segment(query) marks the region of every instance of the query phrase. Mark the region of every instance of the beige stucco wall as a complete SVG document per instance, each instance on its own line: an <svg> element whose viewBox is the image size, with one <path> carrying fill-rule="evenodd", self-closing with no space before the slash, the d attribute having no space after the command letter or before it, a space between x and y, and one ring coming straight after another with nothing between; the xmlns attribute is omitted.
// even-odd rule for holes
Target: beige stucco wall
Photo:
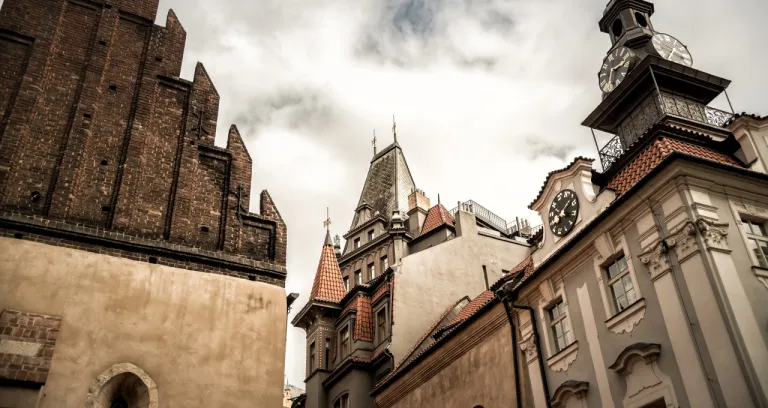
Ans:
<svg viewBox="0 0 768 408"><path fill-rule="evenodd" d="M477 229L464 228L462 235L441 244L403 258L395 270L394 309L391 344L390 349L397 365L446 309L462 297L468 296L472 299L484 291L486 287L482 266L486 266L489 285L494 283L502 276L502 269L510 270L527 256L528 246L478 234ZM466 223L474 224L474 216L460 211L458 216L471 218Z"/></svg>
<svg viewBox="0 0 768 408"><path fill-rule="evenodd" d="M502 304L497 304L468 327L446 342L420 363L411 368L407 374L395 381L382 393L375 398L379 406L397 408L429 407L452 408L471 408L479 405L485 407L515 407L515 389L510 327L506 320ZM410 384L417 384L416 388L399 398L393 405L389 405L391 398ZM433 371L432 367L452 358L463 351L467 351L429 378ZM474 337L491 326L494 331L467 350L467 346L477 341ZM429 379L421 383L423 377Z"/></svg>
<svg viewBox="0 0 768 408"><path fill-rule="evenodd" d="M190 271L16 239L0 238L0 309L9 308L64 317L40 407L83 407L89 386L100 373L117 363L132 363L144 370L157 385L160 407L227 407L280 406L282 398L286 325L285 293L283 288L219 275Z"/></svg>

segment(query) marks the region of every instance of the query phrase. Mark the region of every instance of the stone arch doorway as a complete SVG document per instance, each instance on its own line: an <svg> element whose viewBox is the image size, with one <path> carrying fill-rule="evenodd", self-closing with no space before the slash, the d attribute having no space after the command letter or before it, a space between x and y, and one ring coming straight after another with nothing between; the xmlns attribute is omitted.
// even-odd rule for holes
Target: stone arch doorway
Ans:
<svg viewBox="0 0 768 408"><path fill-rule="evenodd" d="M89 388L85 403L85 408L158 408L157 387L153 380L140 368L130 363L121 363L114 365L99 375Z"/></svg>

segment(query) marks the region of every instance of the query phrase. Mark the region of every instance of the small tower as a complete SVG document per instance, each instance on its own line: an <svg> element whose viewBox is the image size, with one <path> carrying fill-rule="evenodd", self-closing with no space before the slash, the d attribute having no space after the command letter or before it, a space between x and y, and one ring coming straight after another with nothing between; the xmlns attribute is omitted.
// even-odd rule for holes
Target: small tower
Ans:
<svg viewBox="0 0 768 408"><path fill-rule="evenodd" d="M340 302L346 293L332 239L329 230L327 230L319 261L308 302L292 321L293 326L304 329L306 333L306 390L321 397L307 402L307 408L325 408L321 403L326 400L322 383L329 375L333 367L333 340L335 335L334 322L341 310ZM326 227L330 223L326 219Z"/></svg>
<svg viewBox="0 0 768 408"><path fill-rule="evenodd" d="M600 30L610 35L612 47L625 46L629 48L641 48L650 40L654 33L650 18L654 12L654 4L643 0L611 0L607 6L599 23Z"/></svg>

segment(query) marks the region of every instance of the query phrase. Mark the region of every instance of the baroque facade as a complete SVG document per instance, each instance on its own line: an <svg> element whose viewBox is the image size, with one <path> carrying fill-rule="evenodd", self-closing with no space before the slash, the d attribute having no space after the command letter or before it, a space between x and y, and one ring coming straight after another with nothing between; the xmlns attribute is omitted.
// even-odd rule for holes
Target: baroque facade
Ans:
<svg viewBox="0 0 768 408"><path fill-rule="evenodd" d="M424 328L426 342L414 357L396 365L390 374L378 381L372 394L378 407L486 407L507 406L545 408L625 407L636 408L687 407L768 407L768 280L768 117L723 112L706 105L725 91L731 81L694 69L690 51L672 35L657 32L651 21L655 5L643 0L611 0L598 25L613 43L601 65L598 81L604 98L582 125L614 136L599 152L602 171L596 171L594 160L578 156L565 168L550 172L530 208L540 214L544 227L515 267L466 305L447 312L464 319L436 319L433 328Z"/></svg>
<svg viewBox="0 0 768 408"><path fill-rule="evenodd" d="M219 95L203 65L198 63L192 82L179 77L187 33L171 10L164 27L154 25L159 0L5 0L0 15L0 406L23 407L253 406L253 400L277 407L281 402L287 306L284 292L287 228L267 190L251 197L251 158L235 125L229 129L226 148L215 146ZM253 197L260 213L248 212Z"/></svg>

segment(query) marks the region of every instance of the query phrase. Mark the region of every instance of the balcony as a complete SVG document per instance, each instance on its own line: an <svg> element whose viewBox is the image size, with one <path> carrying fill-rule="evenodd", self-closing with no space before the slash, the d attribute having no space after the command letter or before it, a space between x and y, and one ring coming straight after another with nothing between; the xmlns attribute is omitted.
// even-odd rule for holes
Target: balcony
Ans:
<svg viewBox="0 0 768 408"><path fill-rule="evenodd" d="M527 220L517 220L512 222L508 222L499 216L472 200L460 203L462 210L473 213L478 220L490 227L498 231L506 237L510 237L519 236L525 238L529 238L537 234L542 227L541 225L533 227L532 228ZM448 211L455 217L459 207Z"/></svg>
<svg viewBox="0 0 768 408"><path fill-rule="evenodd" d="M733 116L732 114L689 100L670 94L662 92L648 96L632 113L619 124L616 135L600 149L599 154L604 172L609 169L634 142L647 130L666 116L676 117L716 127L724 127Z"/></svg>

